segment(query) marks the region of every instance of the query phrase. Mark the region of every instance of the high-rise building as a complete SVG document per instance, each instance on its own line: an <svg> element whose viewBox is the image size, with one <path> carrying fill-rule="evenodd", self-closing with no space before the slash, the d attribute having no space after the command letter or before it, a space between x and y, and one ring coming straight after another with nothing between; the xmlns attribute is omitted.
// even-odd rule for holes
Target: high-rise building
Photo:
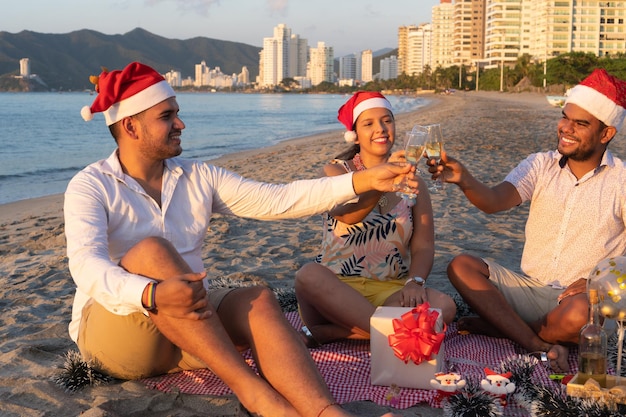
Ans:
<svg viewBox="0 0 626 417"><path fill-rule="evenodd" d="M308 41L295 34L292 34L289 44L289 65L288 76L291 78L306 76L306 69L309 58L308 54L309 52Z"/></svg>
<svg viewBox="0 0 626 417"><path fill-rule="evenodd" d="M365 83L369 82L373 80L373 57L372 50L368 49L361 52L361 64L360 68L361 68L360 80Z"/></svg>
<svg viewBox="0 0 626 417"><path fill-rule="evenodd" d="M522 0L489 0L486 6L485 47L485 52L484 57L491 65L495 65L516 62L520 54L522 27Z"/></svg>
<svg viewBox="0 0 626 417"><path fill-rule="evenodd" d="M250 84L250 75L247 66L243 66L241 72L238 76L238 77L237 81L239 85L246 85Z"/></svg>
<svg viewBox="0 0 626 417"><path fill-rule="evenodd" d="M169 84L173 87L181 87L182 85L182 76L180 71L171 70L167 73L166 73L164 77Z"/></svg>
<svg viewBox="0 0 626 417"><path fill-rule="evenodd" d="M304 75L306 72L308 45L306 39L301 39L298 35L292 34L290 29L284 24L280 24L274 28L273 38L264 38L263 43L263 48L260 54L260 65L259 86L264 87L275 86L281 83L284 78L292 78Z"/></svg>
<svg viewBox="0 0 626 417"><path fill-rule="evenodd" d="M312 86L315 86L323 82L333 82L334 52L332 47L327 47L324 42L318 42L317 47L310 49L310 60L308 64L307 76L311 81Z"/></svg>
<svg viewBox="0 0 626 417"><path fill-rule="evenodd" d="M441 4L433 6L432 11L432 63L433 69L440 67L446 68L453 64L453 48L454 26L454 8L452 4L452 0L440 0Z"/></svg>
<svg viewBox="0 0 626 417"><path fill-rule="evenodd" d="M339 79L343 79L346 80L350 79L355 80L357 79L357 57L353 54L349 54L351 55L344 56L339 59Z"/></svg>
<svg viewBox="0 0 626 417"><path fill-rule="evenodd" d="M20 76L21 76L25 78L29 78L31 75L30 62L29 58L23 58L21 59L20 60Z"/></svg>
<svg viewBox="0 0 626 417"><path fill-rule="evenodd" d="M399 73L399 69L398 60L396 56L391 56L380 61L380 70L379 77L381 80L385 80L394 79L398 77Z"/></svg>
<svg viewBox="0 0 626 417"><path fill-rule="evenodd" d="M565 53L574 52L580 52L591 53L597 56L615 55L626 51L626 1L605 2L601 1L574 1L536 0L531 2L526 0L522 4L522 39L520 53L527 53L537 61L543 61Z"/></svg>
<svg viewBox="0 0 626 417"><path fill-rule="evenodd" d="M484 58L485 44L485 23L486 1L482 0L471 0L471 24L470 55L472 62L480 61Z"/></svg>
<svg viewBox="0 0 626 417"><path fill-rule="evenodd" d="M409 25L407 26L402 26L398 28L398 55L397 57L398 73L401 74L403 73L408 74L408 62L409 40L409 34L417 30L417 26L413 25Z"/></svg>
<svg viewBox="0 0 626 417"><path fill-rule="evenodd" d="M405 63L407 67L405 71L407 75L418 75L422 73L426 67L432 68L431 44L432 42L432 25L429 23L418 25L417 30L413 30L408 33L408 37L407 50Z"/></svg>
<svg viewBox="0 0 626 417"><path fill-rule="evenodd" d="M205 75L207 73L208 69L205 61L201 61L201 63L195 65L195 71L194 86L199 87L203 85L206 85L204 81Z"/></svg>
<svg viewBox="0 0 626 417"><path fill-rule="evenodd" d="M453 64L458 66L465 65L469 65L471 62L471 50L472 28L472 0L455 0L454 7L454 26L453 49ZM500 0L492 0L496 1Z"/></svg>

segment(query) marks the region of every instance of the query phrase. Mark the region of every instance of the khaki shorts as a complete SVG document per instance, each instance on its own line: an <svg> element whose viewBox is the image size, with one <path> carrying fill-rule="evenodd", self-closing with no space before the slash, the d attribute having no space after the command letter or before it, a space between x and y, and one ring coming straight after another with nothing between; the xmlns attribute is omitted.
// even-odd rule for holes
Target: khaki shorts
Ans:
<svg viewBox="0 0 626 417"><path fill-rule="evenodd" d="M494 284L517 313L524 321L528 323L540 320L558 305L558 296L562 293L562 289L554 288L546 285L532 278L509 270L494 262L483 259L489 268L489 279Z"/></svg>
<svg viewBox="0 0 626 417"><path fill-rule="evenodd" d="M148 316L139 312L128 315L117 315L110 312L101 305L92 300L83 308L77 344L82 355L85 360L94 362L97 367L110 376L121 379L137 379L185 370L208 368L203 362L178 348L162 335ZM211 290L209 294L210 301L216 310L223 299L233 288L221 288L216 290Z"/></svg>
<svg viewBox="0 0 626 417"><path fill-rule="evenodd" d="M338 275L338 279L357 291L376 307L382 306L391 295L399 291L404 287L406 279L399 279L387 281L380 281L373 279L358 277L347 277Z"/></svg>

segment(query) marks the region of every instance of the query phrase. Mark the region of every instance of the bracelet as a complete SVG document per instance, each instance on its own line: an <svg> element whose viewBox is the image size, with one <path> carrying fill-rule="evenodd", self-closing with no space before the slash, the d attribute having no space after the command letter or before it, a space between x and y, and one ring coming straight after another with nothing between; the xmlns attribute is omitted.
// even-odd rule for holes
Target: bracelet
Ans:
<svg viewBox="0 0 626 417"><path fill-rule="evenodd" d="M148 287L148 305L144 306L147 311L154 311L156 308L156 302L155 298L156 294L156 289L157 283L153 282L150 282L147 287Z"/></svg>
<svg viewBox="0 0 626 417"><path fill-rule="evenodd" d="M329 408L333 406L340 405L338 402L335 401L330 403L325 406L318 412L317 417L319 417Z"/></svg>

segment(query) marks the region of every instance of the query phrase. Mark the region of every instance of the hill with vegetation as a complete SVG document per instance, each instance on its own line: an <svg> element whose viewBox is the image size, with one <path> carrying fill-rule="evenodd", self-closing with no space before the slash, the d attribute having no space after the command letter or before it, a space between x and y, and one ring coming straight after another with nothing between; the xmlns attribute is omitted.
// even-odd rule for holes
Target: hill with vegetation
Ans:
<svg viewBox="0 0 626 417"><path fill-rule="evenodd" d="M24 91L24 86L29 85L36 89L42 89L41 81L49 89L62 91L90 89L94 87L88 81L89 75L98 74L103 66L112 69L119 69L132 61L140 61L152 66L162 74L172 70L180 71L183 78L194 77L195 65L203 61L211 68L219 67L224 74L240 73L243 66L247 67L252 80L259 74L259 53L261 48L241 43L198 37L185 40L166 39L139 28L122 35L108 35L90 30L82 30L64 34L48 34L26 31L15 34L7 32L0 32L0 91ZM23 58L30 58L31 73L37 74L41 82L27 83L17 80L12 76L19 75L19 61Z"/></svg>

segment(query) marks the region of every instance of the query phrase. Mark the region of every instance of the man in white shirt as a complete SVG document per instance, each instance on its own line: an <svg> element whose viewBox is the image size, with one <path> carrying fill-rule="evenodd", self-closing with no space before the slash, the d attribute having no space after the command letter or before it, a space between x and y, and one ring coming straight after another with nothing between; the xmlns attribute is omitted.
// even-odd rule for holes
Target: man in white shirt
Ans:
<svg viewBox="0 0 626 417"><path fill-rule="evenodd" d="M100 364L103 371L117 378L134 379L187 369L209 368L228 385L251 414L273 416L351 416L335 402L303 343L284 316L271 290L259 287L207 291L206 275L200 249L213 212L268 220L300 217L322 212L349 200L366 191L392 191L407 177L412 187L418 186L409 166L386 165L351 175L279 185L251 181L218 167L179 158L181 151L181 133L185 126L179 116L175 93L161 75L142 63L132 63L120 71L105 71L92 79L99 94L92 105L80 111L85 120L91 120L94 113L102 112L118 147L108 159L91 164L71 179L65 194L65 228L70 271L77 286L69 332L85 359ZM239 353L250 347L262 376L255 374Z"/></svg>
<svg viewBox="0 0 626 417"><path fill-rule="evenodd" d="M446 182L456 183L472 204L488 214L507 210L527 201L531 202L526 228L526 239L521 262L521 274L506 269L498 264L466 254L455 257L448 266L448 276L453 285L479 317L464 317L457 322L459 331L509 338L549 363L553 371L562 373L570 370L567 361L568 345L577 344L580 329L587 322L588 308L585 279L602 259L625 254L626 248L626 170L623 161L611 154L607 147L622 125L626 111L626 83L601 70L596 71L571 90L562 112L563 116L558 125L558 150L530 155L523 161L498 185L491 187L475 179L463 164L446 155L441 165L429 168L435 177L442 175Z"/></svg>

